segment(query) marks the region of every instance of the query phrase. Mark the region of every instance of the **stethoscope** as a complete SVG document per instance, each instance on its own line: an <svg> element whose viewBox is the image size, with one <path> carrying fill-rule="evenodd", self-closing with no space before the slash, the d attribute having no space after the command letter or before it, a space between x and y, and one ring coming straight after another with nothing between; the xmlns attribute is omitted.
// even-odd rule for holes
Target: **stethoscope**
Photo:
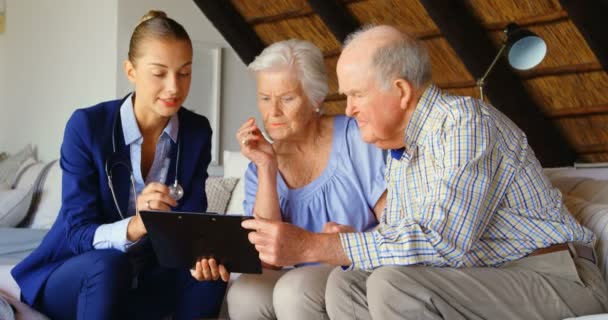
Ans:
<svg viewBox="0 0 608 320"><path fill-rule="evenodd" d="M125 219L117 200L112 181L112 175L113 169L120 166L124 166L129 172L134 197L136 197L135 180L131 166L129 161L125 160L120 154L116 152L116 145L117 145L115 132L117 128L118 119L120 118L120 109L118 109L113 121L112 134L112 149L113 153L105 160L105 169L108 180L109 188L117 210L121 218ZM178 176L180 160L181 146L181 130L178 130L176 163L175 168L175 179L172 185L169 186L169 195L177 201L178 201L183 197L184 193L183 187L178 183ZM137 207L137 200L136 202L136 209Z"/></svg>

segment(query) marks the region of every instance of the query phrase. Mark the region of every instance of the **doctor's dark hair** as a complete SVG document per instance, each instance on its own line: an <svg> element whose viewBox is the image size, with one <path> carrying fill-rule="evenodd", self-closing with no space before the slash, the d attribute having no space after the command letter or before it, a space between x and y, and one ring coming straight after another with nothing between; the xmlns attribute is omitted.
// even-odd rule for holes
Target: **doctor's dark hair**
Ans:
<svg viewBox="0 0 608 320"><path fill-rule="evenodd" d="M139 49L142 42L149 38L164 40L182 40L187 42L192 48L192 43L190 38L183 26L174 20L168 17L164 11L151 10L141 18L139 23L134 30L130 40L128 56L129 60L133 63L141 54Z"/></svg>

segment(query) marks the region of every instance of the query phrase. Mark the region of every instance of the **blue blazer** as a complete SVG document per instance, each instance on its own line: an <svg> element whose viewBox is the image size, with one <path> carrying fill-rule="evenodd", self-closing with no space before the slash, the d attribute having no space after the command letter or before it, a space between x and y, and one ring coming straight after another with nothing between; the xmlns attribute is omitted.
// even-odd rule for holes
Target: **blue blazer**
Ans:
<svg viewBox="0 0 608 320"><path fill-rule="evenodd" d="M76 110L67 123L61 148L60 164L62 171L62 205L56 221L37 249L11 270L12 275L21 288L22 298L26 303L33 305L39 292L52 272L70 258L94 249L92 244L95 231L99 225L114 222L121 219L113 201L105 171L105 161L112 153L112 135L114 118L124 100L114 100L83 109ZM204 191L204 185L207 178L207 169L211 159L211 129L207 119L182 107L178 112L181 149L178 178L184 189L184 195L174 210L201 212L207 209L207 201ZM122 212L127 212L129 193L131 186L129 170L123 166L117 166L113 171L113 182L117 199ZM121 123L117 121L115 132L117 143L116 150L121 159L130 159L130 148L125 146ZM175 154L177 148L173 144L170 168L167 175L167 181L173 182L175 174Z"/></svg>

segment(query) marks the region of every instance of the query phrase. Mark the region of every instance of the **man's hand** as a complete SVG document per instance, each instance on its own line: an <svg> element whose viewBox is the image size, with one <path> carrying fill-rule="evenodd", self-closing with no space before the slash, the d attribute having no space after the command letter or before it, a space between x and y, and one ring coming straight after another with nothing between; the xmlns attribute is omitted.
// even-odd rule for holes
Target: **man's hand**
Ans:
<svg viewBox="0 0 608 320"><path fill-rule="evenodd" d="M313 234L305 230L288 223L260 218L246 220L242 222L242 227L255 231L248 233L249 241L254 244L256 249L259 253L260 260L268 264L276 266L285 266L294 265L306 262L312 262L311 251L310 246L312 243Z"/></svg>
<svg viewBox="0 0 608 320"><path fill-rule="evenodd" d="M335 265L350 265L351 262L343 251L338 235L334 233L330 234L314 233L310 232L288 223L260 218L244 220L241 226L254 231L249 233L249 241L254 244L256 249L259 253L260 260L268 264L276 266L287 266L310 262L320 262Z"/></svg>

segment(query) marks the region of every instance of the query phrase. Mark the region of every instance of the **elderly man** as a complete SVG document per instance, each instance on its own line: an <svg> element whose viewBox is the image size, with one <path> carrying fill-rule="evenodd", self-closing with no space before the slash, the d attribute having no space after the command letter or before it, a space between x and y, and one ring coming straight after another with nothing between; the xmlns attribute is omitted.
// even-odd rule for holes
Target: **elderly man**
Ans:
<svg viewBox="0 0 608 320"><path fill-rule="evenodd" d="M249 235L264 261L278 266L306 262L321 262L344 266L333 271L327 283L326 301L329 317L337 319L558 319L570 316L605 312L608 302L608 293L590 248L595 236L575 221L563 205L560 192L551 186L527 141L525 134L503 114L483 101L444 94L430 82L430 65L426 51L419 42L389 26L378 26L361 30L350 36L338 62L337 69L340 91L347 95L347 114L356 118L363 140L390 151L386 167L388 190L387 204L378 228L370 232L321 234L310 233L288 224L261 220L243 222L244 227L256 230Z"/></svg>

